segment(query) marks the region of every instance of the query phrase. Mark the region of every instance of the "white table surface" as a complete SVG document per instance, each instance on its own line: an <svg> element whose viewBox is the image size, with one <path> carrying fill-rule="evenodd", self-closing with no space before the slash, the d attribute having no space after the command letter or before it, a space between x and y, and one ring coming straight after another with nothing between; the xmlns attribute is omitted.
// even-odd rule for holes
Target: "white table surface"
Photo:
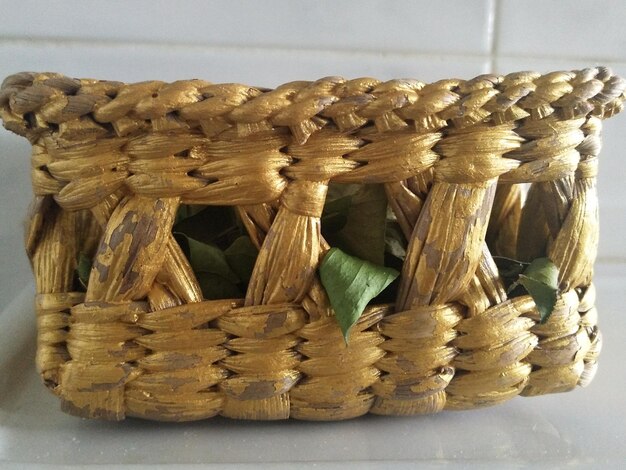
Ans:
<svg viewBox="0 0 626 470"><path fill-rule="evenodd" d="M602 264L597 267L598 306L600 310L600 324L605 340L598 373L589 387L564 394L530 398L517 398L503 405L481 410L402 418L368 416L347 422L319 423L291 421L275 422L239 422L219 418L195 423L167 424L130 419L117 423L84 420L63 414L56 399L40 383L34 367L35 327L32 299L33 286L27 286L0 314L0 468L61 468L94 464L104 468L132 465L136 468L166 466L236 468L389 468L438 467L444 465L462 468L545 467L626 468L626 374L623 368L626 324L623 308L626 303L626 264Z"/></svg>

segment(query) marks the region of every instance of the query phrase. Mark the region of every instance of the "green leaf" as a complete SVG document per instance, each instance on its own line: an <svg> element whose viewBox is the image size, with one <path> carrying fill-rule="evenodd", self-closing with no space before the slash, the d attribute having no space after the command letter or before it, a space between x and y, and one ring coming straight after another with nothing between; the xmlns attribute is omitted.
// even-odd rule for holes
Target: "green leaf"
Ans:
<svg viewBox="0 0 626 470"><path fill-rule="evenodd" d="M224 251L228 264L237 275L242 283L246 285L249 283L256 260L258 256L258 251L248 236L241 236L234 241L229 248Z"/></svg>
<svg viewBox="0 0 626 470"><path fill-rule="evenodd" d="M509 292L513 290L517 285L522 285L535 301L536 307L540 315L540 323L545 323L551 315L557 300L558 284L558 279L559 273L558 269L550 259L546 258L537 258L530 263L519 277L518 281L509 287Z"/></svg>
<svg viewBox="0 0 626 470"><path fill-rule="evenodd" d="M82 285L86 290L92 267L92 261L90 257L84 252L80 252L78 256L77 271L79 280Z"/></svg>
<svg viewBox="0 0 626 470"><path fill-rule="evenodd" d="M550 316L554 308L557 298L557 290L540 282L521 275L519 282L527 291L535 301L536 307L540 315L540 323L542 324L546 322Z"/></svg>
<svg viewBox="0 0 626 470"><path fill-rule="evenodd" d="M526 277L542 283L555 289L558 289L558 281L559 271L555 264L548 258L536 258L527 266L522 275Z"/></svg>
<svg viewBox="0 0 626 470"><path fill-rule="evenodd" d="M236 284L221 276L210 272L200 272L195 274L200 286L204 299L211 300L235 298L240 298L244 296Z"/></svg>
<svg viewBox="0 0 626 470"><path fill-rule="evenodd" d="M507 279L517 279L518 277L530 263L524 262L509 258L500 256L493 256L493 259L498 269L498 271L501 277Z"/></svg>
<svg viewBox="0 0 626 470"><path fill-rule="evenodd" d="M185 253L191 265L202 292L204 298L208 300L231 298L240 298L242 295L237 285L240 279L230 267L223 251L216 246L199 242L181 233L174 233L176 239Z"/></svg>
<svg viewBox="0 0 626 470"><path fill-rule="evenodd" d="M330 183L329 185L321 219L322 230L325 237L327 238L343 229L347 222L353 195L358 191L361 185L355 184L342 184Z"/></svg>
<svg viewBox="0 0 626 470"><path fill-rule="evenodd" d="M203 243L211 243L219 245L223 247L227 246L241 233L236 221L237 218L231 207L213 206L207 206L198 211L197 208L203 206L183 206L187 209L180 209L179 213L183 215L179 221L172 227L174 232L183 234L190 238Z"/></svg>
<svg viewBox="0 0 626 470"><path fill-rule="evenodd" d="M196 205L180 204L175 219L175 225L188 218L193 216L206 208L206 206Z"/></svg>
<svg viewBox="0 0 626 470"><path fill-rule="evenodd" d="M331 248L327 253L321 263L319 270L321 281L328 295L331 304L334 310L345 340L347 344L350 328L355 324L363 312L369 301L383 291L400 274L396 270L380 266L347 254L338 248Z"/></svg>
<svg viewBox="0 0 626 470"><path fill-rule="evenodd" d="M345 227L348 219L348 214L352 201L352 195L348 195L327 202L324 207L321 219L322 226L325 233L336 233Z"/></svg>
<svg viewBox="0 0 626 470"><path fill-rule="evenodd" d="M332 203L332 202L345 197L353 196L363 186L360 184L351 184L333 183L331 182L328 187L326 199L326 204Z"/></svg>
<svg viewBox="0 0 626 470"><path fill-rule="evenodd" d="M180 243L183 250L187 255L190 263L195 274L204 273L211 273L219 276L236 285L240 280L236 273L230 267L223 251L216 246L200 242L183 234L175 233L176 239Z"/></svg>
<svg viewBox="0 0 626 470"><path fill-rule="evenodd" d="M328 220L322 222L322 232L332 246L338 247L354 256L380 265L384 264L386 218L387 214L387 201L384 186L379 184L370 184L368 185L358 185L355 193L353 184L348 193L341 198L348 198L340 202L336 198L335 217L335 226L342 225L340 230L334 232L325 229L325 224ZM344 224L340 218L344 216L346 201L350 203L345 216L346 220Z"/></svg>

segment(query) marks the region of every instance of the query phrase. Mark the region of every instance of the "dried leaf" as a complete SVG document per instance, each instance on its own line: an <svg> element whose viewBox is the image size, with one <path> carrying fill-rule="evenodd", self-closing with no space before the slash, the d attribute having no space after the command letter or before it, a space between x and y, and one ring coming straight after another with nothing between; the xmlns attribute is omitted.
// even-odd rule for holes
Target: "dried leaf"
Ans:
<svg viewBox="0 0 626 470"><path fill-rule="evenodd" d="M232 208L220 206L204 206L183 205L177 214L177 221L173 228L173 232L184 234L192 239L196 240L203 243L212 243L222 247L228 246L237 236L241 235L241 231L237 223L237 218Z"/></svg>
<svg viewBox="0 0 626 470"><path fill-rule="evenodd" d="M340 184L330 183L329 185L321 219L321 224L322 232L325 237L331 236L343 229L347 222L352 200L354 195L359 189L361 185L353 184Z"/></svg>
<svg viewBox="0 0 626 470"><path fill-rule="evenodd" d="M322 219L322 233L331 245L338 247L350 254L380 265L384 264L385 240L385 232L387 212L387 201L384 186L376 184L368 185L349 185L344 194L334 199L330 199L326 206L331 208L326 211L326 220ZM342 227L333 233L332 228Z"/></svg>
<svg viewBox="0 0 626 470"><path fill-rule="evenodd" d="M237 284L230 281L220 275L208 272L200 272L195 274L200 286L204 299L208 300L212 300L236 298L242 298L243 295Z"/></svg>
<svg viewBox="0 0 626 470"><path fill-rule="evenodd" d="M204 210L207 206L197 205L181 204L178 209L175 219L174 226L185 220L195 215Z"/></svg>
<svg viewBox="0 0 626 470"><path fill-rule="evenodd" d="M321 263L319 270L321 281L327 293L346 342L347 343L350 328L355 324L363 312L368 302L382 292L400 274L396 270L380 266L347 254L338 248L331 248L327 253Z"/></svg>
<svg viewBox="0 0 626 470"><path fill-rule="evenodd" d="M398 223L394 222L388 220L385 233L385 251L398 259L403 260L406 258L406 254L407 242Z"/></svg>
<svg viewBox="0 0 626 470"><path fill-rule="evenodd" d="M559 273L558 269L550 259L546 258L537 258L529 264L516 282L511 285L509 292L519 285L523 286L535 301L536 307L540 315L540 323L545 323L548 319L552 312L556 303L558 288L558 279Z"/></svg>
<svg viewBox="0 0 626 470"><path fill-rule="evenodd" d="M327 234L332 234L338 232L344 228L348 219L348 214L352 201L352 195L347 195L331 200L327 200L322 213L321 221L323 232Z"/></svg>
<svg viewBox="0 0 626 470"><path fill-rule="evenodd" d="M233 272L228 263L225 255L223 251L214 245L202 243L189 237L187 239L189 245L190 255L190 262L195 273L207 272L219 275L235 283L239 281L238 276Z"/></svg>
<svg viewBox="0 0 626 470"><path fill-rule="evenodd" d="M214 244L200 242L181 233L173 233L189 261L195 274L205 299L210 300L232 298L241 298L249 282L252 271L258 255L258 251L248 236L239 237L224 251Z"/></svg>
<svg viewBox="0 0 626 470"><path fill-rule="evenodd" d="M77 271L78 277L81 284L86 291L90 273L92 266L92 259L88 255L81 251L78 256Z"/></svg>
<svg viewBox="0 0 626 470"><path fill-rule="evenodd" d="M258 251L251 241L249 236L241 236L234 241L224 252L228 264L237 275L240 281L246 286L249 282L258 255Z"/></svg>
<svg viewBox="0 0 626 470"><path fill-rule="evenodd" d="M507 281L515 281L524 270L530 263L517 260L501 256L493 256L493 259L496 264L499 273L501 277Z"/></svg>

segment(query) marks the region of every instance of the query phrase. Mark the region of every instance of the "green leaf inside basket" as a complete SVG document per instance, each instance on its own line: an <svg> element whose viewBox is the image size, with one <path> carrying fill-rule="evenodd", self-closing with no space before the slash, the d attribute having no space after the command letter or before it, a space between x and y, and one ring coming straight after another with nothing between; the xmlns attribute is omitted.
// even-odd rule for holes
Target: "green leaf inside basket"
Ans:
<svg viewBox="0 0 626 470"><path fill-rule="evenodd" d="M394 301L396 283L389 285L396 277L406 253L407 242L397 222L389 209L383 185L331 184L323 211L321 227L323 235L336 250L331 250L325 261L324 277L327 281L336 267L336 261L341 261L337 274L342 278L352 275L354 284L341 301L338 311L344 313L341 322L346 338L350 327L358 318L369 301L376 297L376 301L383 302ZM187 205L181 205L177 213L173 229L174 236L189 261L206 300L239 297L245 295L259 251L254 245L235 211L230 207ZM92 264L91 258L86 253L80 253L77 260L76 278L81 287L86 289ZM358 265L363 267L351 274L350 270ZM334 303L339 302L336 291L333 295ZM357 296L354 292L360 292L362 286L365 290Z"/></svg>
<svg viewBox="0 0 626 470"><path fill-rule="evenodd" d="M350 329L358 320L369 301L378 295L394 280L398 277L399 272L394 269L377 265L368 261L349 255L338 248L331 248L327 253L321 263L319 270L321 281L327 293L345 340L347 344Z"/></svg>
<svg viewBox="0 0 626 470"><path fill-rule="evenodd" d="M521 285L535 301L536 307L540 315L540 323L545 323L553 312L557 300L559 271L555 264L548 258L537 258L527 265L523 272L519 275L518 280L511 284L508 290L509 293L513 292L515 288Z"/></svg>
<svg viewBox="0 0 626 470"><path fill-rule="evenodd" d="M204 299L209 300L236 298L241 298L243 294L242 290L238 287L238 283L234 283L226 278L218 274L210 272L196 272L196 277L204 298Z"/></svg>
<svg viewBox="0 0 626 470"><path fill-rule="evenodd" d="M376 264L384 265L386 223L387 219L387 199L383 185L378 184L362 185L344 185L338 184L329 186L329 196L325 205L321 223L323 234L331 246L337 247L350 254Z"/></svg>
<svg viewBox="0 0 626 470"><path fill-rule="evenodd" d="M78 256L77 267L76 272L77 270L78 279L82 287L82 288L86 290L90 275L90 272L92 268L92 261L90 257L84 252L80 252Z"/></svg>
<svg viewBox="0 0 626 470"><path fill-rule="evenodd" d="M258 253L257 249L252 242L249 236L239 236L224 252L227 261L232 270L236 273L242 283L247 286L251 277Z"/></svg>
<svg viewBox="0 0 626 470"><path fill-rule="evenodd" d="M224 249L239 236L244 235L243 229L235 212L231 207L219 206L207 206L181 205L177 213L175 223L173 228L173 232L178 233L182 233L191 238L203 243L211 243L219 246Z"/></svg>
<svg viewBox="0 0 626 470"><path fill-rule="evenodd" d="M258 251L247 235L242 223L232 207L215 206L180 205L173 229L174 235L188 259L200 286L204 298L208 300L241 297L245 294L258 253Z"/></svg>
<svg viewBox="0 0 626 470"><path fill-rule="evenodd" d="M199 283L205 299L210 300L228 298L237 298L242 296L247 286L258 253L248 236L238 237L225 251L214 244L201 242L190 237L183 233L176 232L174 235L187 257Z"/></svg>
<svg viewBox="0 0 626 470"><path fill-rule="evenodd" d="M215 245L198 241L182 233L175 233L174 235L184 251L188 256L189 261L195 273L211 273L219 276L233 283L239 282L239 278L229 265L223 250Z"/></svg>

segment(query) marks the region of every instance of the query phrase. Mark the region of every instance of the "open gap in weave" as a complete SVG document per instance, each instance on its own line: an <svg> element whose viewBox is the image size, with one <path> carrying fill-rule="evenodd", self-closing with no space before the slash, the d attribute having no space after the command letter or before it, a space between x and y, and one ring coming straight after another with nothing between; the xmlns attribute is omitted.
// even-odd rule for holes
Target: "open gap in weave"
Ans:
<svg viewBox="0 0 626 470"><path fill-rule="evenodd" d="M252 243L235 209L228 206L183 205L179 207L172 231L175 238L192 266L205 300L211 300L244 297L258 252Z"/></svg>
<svg viewBox="0 0 626 470"><path fill-rule="evenodd" d="M205 300L214 300L230 298L241 298L245 296L258 252L254 246L235 208L226 206L183 205L179 208L172 231L174 236L191 265L199 283ZM347 184L331 184L321 220L321 234L331 247L338 247L348 254L380 265L401 270L408 242L399 227L396 218L388 205L383 185ZM395 281L373 300L372 304L394 302L399 282Z"/></svg>

